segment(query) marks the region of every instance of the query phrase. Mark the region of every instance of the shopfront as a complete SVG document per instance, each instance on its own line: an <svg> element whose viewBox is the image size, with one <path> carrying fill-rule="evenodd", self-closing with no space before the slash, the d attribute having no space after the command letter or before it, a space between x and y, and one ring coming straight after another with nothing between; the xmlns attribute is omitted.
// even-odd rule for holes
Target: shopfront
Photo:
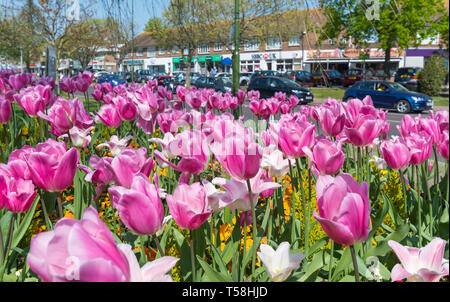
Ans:
<svg viewBox="0 0 450 302"><path fill-rule="evenodd" d="M364 51L357 49L352 48L344 50L339 49L331 50L309 50L307 58L308 58L305 62L305 69L311 72L314 72L324 70L336 70L343 73L352 68L359 68L372 71L371 72L375 75L383 74L385 55L383 50L379 49L372 49ZM398 68L403 66L404 51L395 47L394 49L391 49L391 57L390 64L391 74L393 74Z"/></svg>
<svg viewBox="0 0 450 302"><path fill-rule="evenodd" d="M124 63L124 67L126 71L130 71L135 70L133 71L144 69L144 60L125 60Z"/></svg>
<svg viewBox="0 0 450 302"><path fill-rule="evenodd" d="M199 56L198 55L197 60L199 67L199 69L201 73L205 74L209 72L213 69L214 69L219 72L223 71L222 59L222 55L212 55L210 56Z"/></svg>
<svg viewBox="0 0 450 302"><path fill-rule="evenodd" d="M262 53L242 54L240 63L242 72L253 72L259 70L270 70L284 72L284 71L301 70L301 53L297 52L290 52L282 51L280 52Z"/></svg>
<svg viewBox="0 0 450 302"><path fill-rule="evenodd" d="M186 71L187 69L187 57L176 57L172 58L173 71ZM194 61L195 63L194 57L191 62L191 69L193 72L194 68Z"/></svg>

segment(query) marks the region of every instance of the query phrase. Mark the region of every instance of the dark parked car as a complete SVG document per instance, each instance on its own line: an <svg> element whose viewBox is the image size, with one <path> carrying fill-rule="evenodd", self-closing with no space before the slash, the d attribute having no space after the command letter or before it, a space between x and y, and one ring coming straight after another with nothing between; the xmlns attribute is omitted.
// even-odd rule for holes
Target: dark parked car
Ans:
<svg viewBox="0 0 450 302"><path fill-rule="evenodd" d="M205 88L214 89L216 84L216 78L214 77L210 77L202 76L200 77L192 84L198 88Z"/></svg>
<svg viewBox="0 0 450 302"><path fill-rule="evenodd" d="M339 85L337 86L343 85L344 81L344 77L339 71L333 70L325 70L323 71L318 71L313 73L311 83L312 81L313 86L325 86L329 87Z"/></svg>
<svg viewBox="0 0 450 302"><path fill-rule="evenodd" d="M141 83L145 83L149 81L150 80L152 80L155 74L152 71L148 70L140 70L136 73L138 74L137 82Z"/></svg>
<svg viewBox="0 0 450 302"><path fill-rule="evenodd" d="M233 88L233 82L231 78L221 77L223 78L220 78L216 79L214 89L219 92L225 93L227 92L231 92Z"/></svg>
<svg viewBox="0 0 450 302"><path fill-rule="evenodd" d="M259 91L261 98L269 98L274 96L276 92L281 92L286 93L287 96L294 95L298 97L302 104L313 102L313 95L310 90L289 79L277 77L271 77L258 77L253 80L248 88L248 91L255 90Z"/></svg>
<svg viewBox="0 0 450 302"><path fill-rule="evenodd" d="M98 78L97 83L100 84L107 82L110 82L112 87L123 84L127 84L127 83L126 79L122 78L121 78L117 75L107 74L103 74Z"/></svg>
<svg viewBox="0 0 450 302"><path fill-rule="evenodd" d="M350 86L358 82L363 80L363 70L358 68L354 69L350 69L345 73L343 81L343 85L346 87Z"/></svg>
<svg viewBox="0 0 450 302"><path fill-rule="evenodd" d="M394 109L401 113L407 113L413 111L419 112L433 109L434 102L430 96L416 92L410 91L400 84L399 83L384 81L361 81L349 88L345 93L343 100L347 101L353 98L362 99L367 96L371 97L375 107L380 107Z"/></svg>
<svg viewBox="0 0 450 302"><path fill-rule="evenodd" d="M299 70L301 71L289 71L287 72L283 75L284 77L292 80L295 81L304 86L308 86L309 87L313 85L312 79L312 75L310 72L303 70Z"/></svg>
<svg viewBox="0 0 450 302"><path fill-rule="evenodd" d="M267 70L265 71L256 71L252 74L250 78L250 82L251 82L256 78L258 77L269 76L281 77L282 75L281 73L277 71Z"/></svg>
<svg viewBox="0 0 450 302"><path fill-rule="evenodd" d="M174 83L177 85L182 85L184 86L186 82L186 72L179 72L174 80ZM201 74L197 72L191 72L190 75L190 82L193 83L201 76Z"/></svg>
<svg viewBox="0 0 450 302"><path fill-rule="evenodd" d="M156 80L157 80L158 85L167 86L169 82L173 79L171 76L165 75L155 75L153 79Z"/></svg>
<svg viewBox="0 0 450 302"><path fill-rule="evenodd" d="M400 84L401 84L410 90L417 91L418 91L418 74L422 69L423 68L415 67L406 67L404 68L399 68L396 73L394 81Z"/></svg>

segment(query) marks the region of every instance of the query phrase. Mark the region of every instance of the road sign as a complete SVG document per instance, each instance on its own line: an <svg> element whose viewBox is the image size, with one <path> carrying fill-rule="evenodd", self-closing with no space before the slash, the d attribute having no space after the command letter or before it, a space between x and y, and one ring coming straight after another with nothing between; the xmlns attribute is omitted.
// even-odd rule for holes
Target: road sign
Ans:
<svg viewBox="0 0 450 302"><path fill-rule="evenodd" d="M56 73L56 51L55 47L51 46L47 46L46 55L46 76L48 77L52 77L56 80L57 80Z"/></svg>

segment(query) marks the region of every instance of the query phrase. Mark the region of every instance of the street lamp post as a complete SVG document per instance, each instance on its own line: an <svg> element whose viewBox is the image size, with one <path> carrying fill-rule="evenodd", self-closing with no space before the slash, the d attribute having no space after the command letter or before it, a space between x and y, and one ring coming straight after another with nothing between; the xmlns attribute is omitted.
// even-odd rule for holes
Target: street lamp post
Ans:
<svg viewBox="0 0 450 302"><path fill-rule="evenodd" d="M240 66L239 68L240 60L239 52L240 50L240 28L239 23L240 7L240 0L235 0L235 9L234 32L234 42L235 46L233 52L233 57L232 61L233 67L233 94L235 95L239 88L240 83Z"/></svg>
<svg viewBox="0 0 450 302"><path fill-rule="evenodd" d="M303 33L302 31L302 70L304 70L304 62L305 58L304 47L304 38L306 34L305 30Z"/></svg>
<svg viewBox="0 0 450 302"><path fill-rule="evenodd" d="M131 2L132 8L132 43L132 63L131 61L132 68L131 79L131 83L134 83L134 70L135 72L134 65L134 45L134 0L132 0L132 4Z"/></svg>

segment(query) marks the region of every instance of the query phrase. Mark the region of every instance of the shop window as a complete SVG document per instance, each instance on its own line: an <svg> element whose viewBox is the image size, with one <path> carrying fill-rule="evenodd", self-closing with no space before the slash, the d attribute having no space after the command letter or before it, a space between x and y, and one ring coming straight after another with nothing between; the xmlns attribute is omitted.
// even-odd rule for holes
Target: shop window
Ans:
<svg viewBox="0 0 450 302"><path fill-rule="evenodd" d="M276 50L281 49L282 45L281 44L281 39L278 37L272 37L274 38L269 38L266 45L266 50Z"/></svg>

